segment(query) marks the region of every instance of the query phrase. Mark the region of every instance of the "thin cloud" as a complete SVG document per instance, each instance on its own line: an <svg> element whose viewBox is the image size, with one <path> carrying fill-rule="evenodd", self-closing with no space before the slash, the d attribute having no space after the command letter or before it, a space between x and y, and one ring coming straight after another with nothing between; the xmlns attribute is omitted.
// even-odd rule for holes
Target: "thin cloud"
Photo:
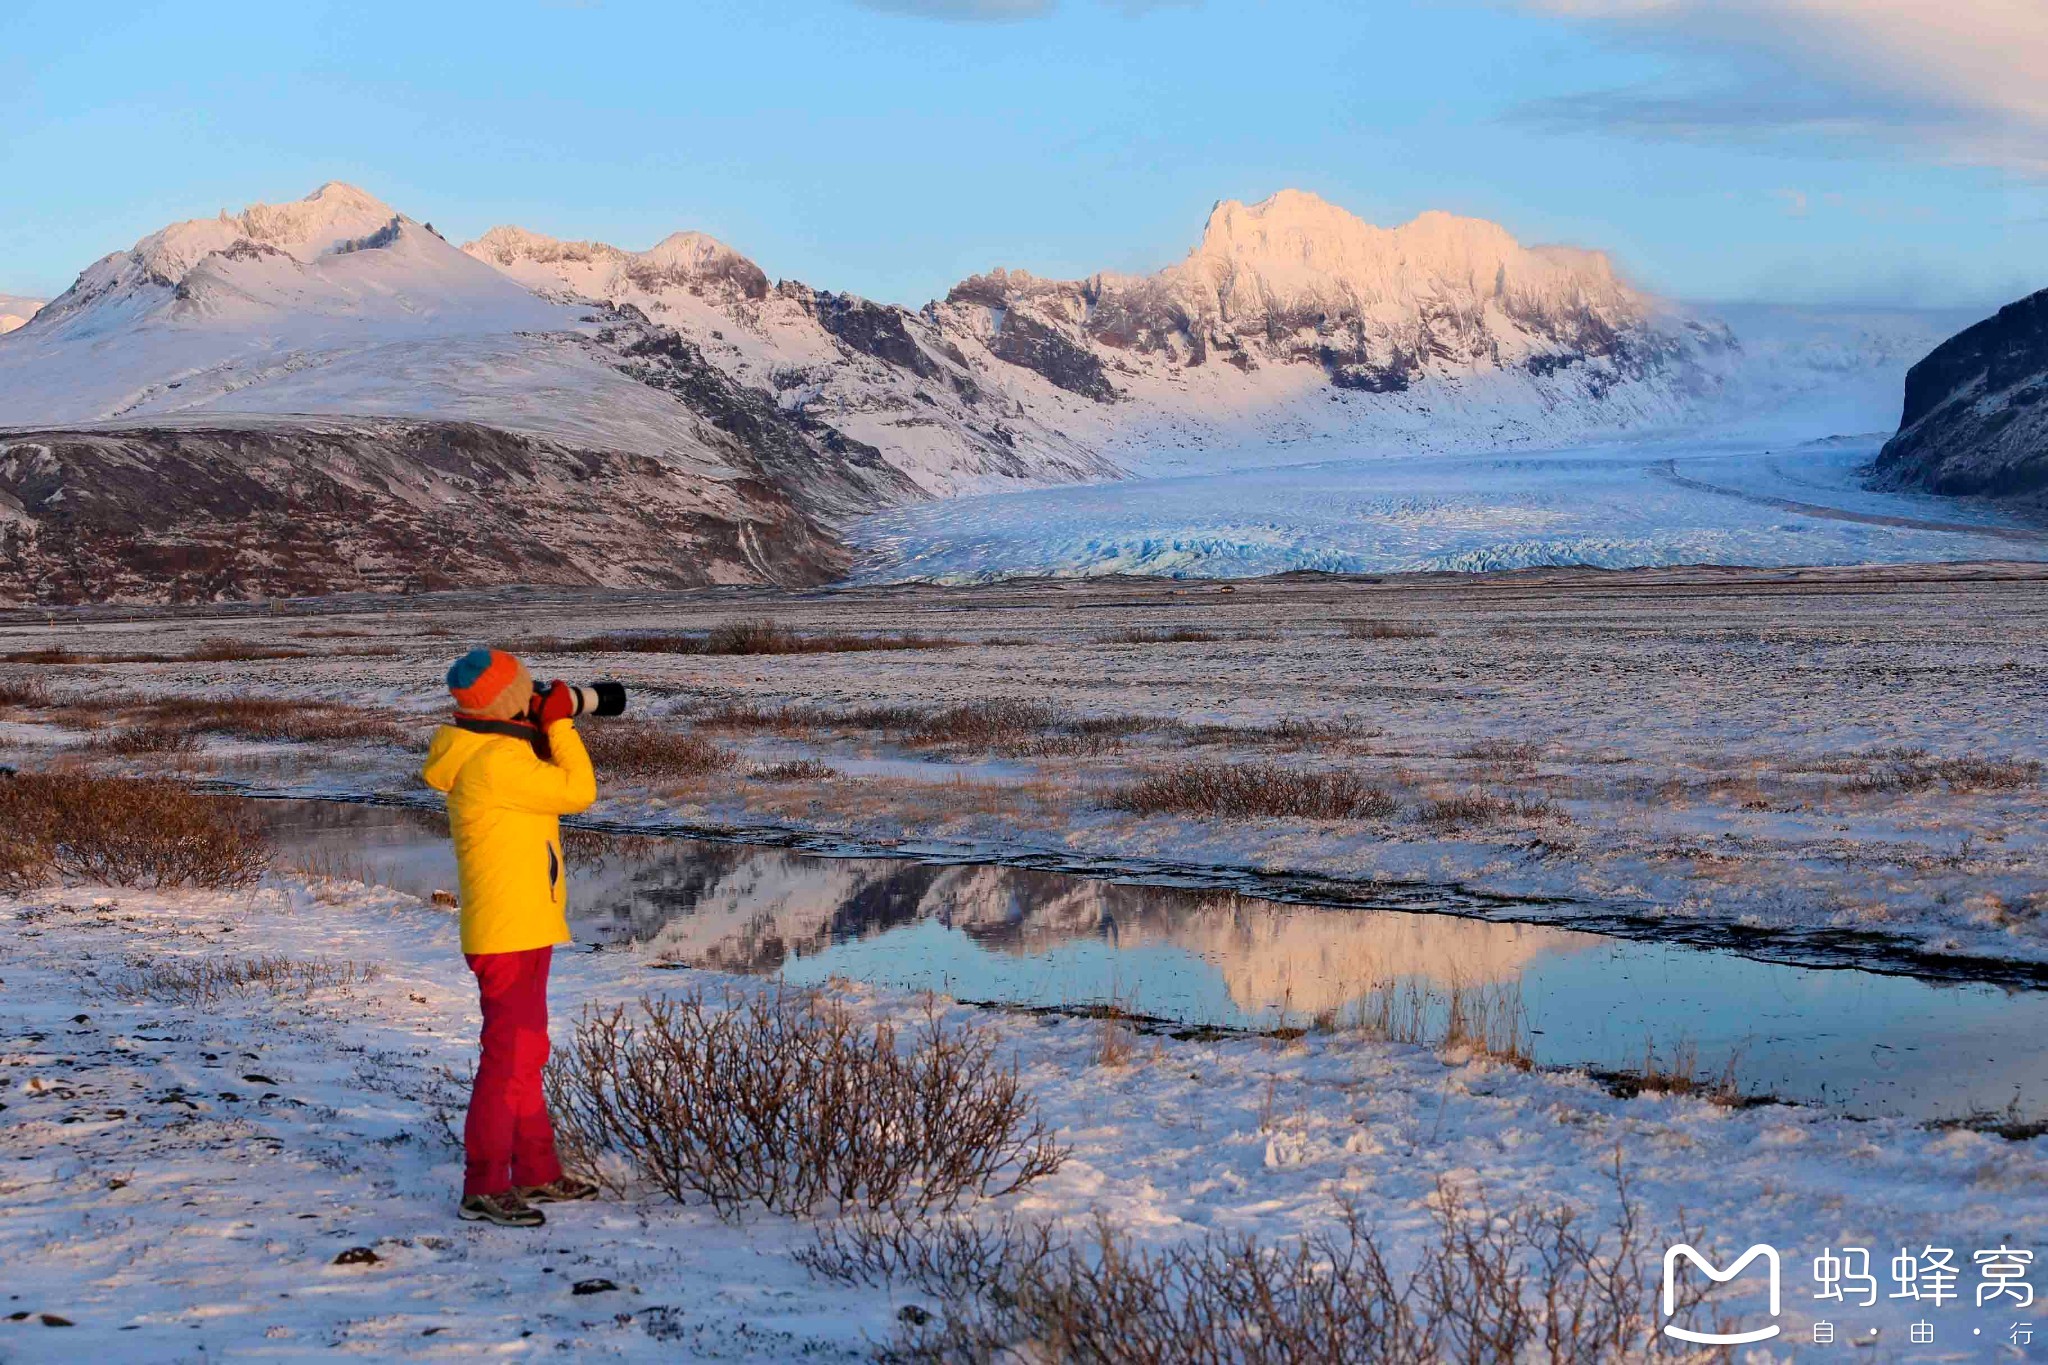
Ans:
<svg viewBox="0 0 2048 1365"><path fill-rule="evenodd" d="M1640 136L1691 140L1784 138L1896 144L1939 159L2048 174L2048 33L2048 5L2040 0L1509 0L1519 7L1594 27L1619 44L1674 58L1674 75L1668 80L1533 102L1513 111L1518 120L1556 128L1597 128Z"/></svg>

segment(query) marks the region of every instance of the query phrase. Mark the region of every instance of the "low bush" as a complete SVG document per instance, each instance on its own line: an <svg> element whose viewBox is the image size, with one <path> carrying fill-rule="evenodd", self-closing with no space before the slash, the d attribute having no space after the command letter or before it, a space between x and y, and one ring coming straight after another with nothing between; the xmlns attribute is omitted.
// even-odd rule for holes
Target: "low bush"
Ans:
<svg viewBox="0 0 2048 1365"><path fill-rule="evenodd" d="M1357 640L1414 639L1433 638L1439 634L1436 630L1416 623L1381 619L1359 619L1342 622L1346 637Z"/></svg>
<svg viewBox="0 0 2048 1365"><path fill-rule="evenodd" d="M2011 790L2038 784L2043 766L2037 761L1977 757L1934 758L1917 751L1896 751L1889 755L1873 756L1867 766L1850 778L1850 789L1863 792L1906 792L1923 790L1940 785L1957 792Z"/></svg>
<svg viewBox="0 0 2048 1365"><path fill-rule="evenodd" d="M189 732L160 725L138 725L108 731L94 735L81 746L83 752L97 755L118 756L156 756L190 753L199 748L197 736Z"/></svg>
<svg viewBox="0 0 2048 1365"><path fill-rule="evenodd" d="M375 980L380 973L376 966L359 967L354 963L294 959L277 954L245 958L197 957L189 959L135 960L104 984L104 988L122 999L143 999L208 1006L225 997L250 995L260 991L279 996L306 996L317 990Z"/></svg>
<svg viewBox="0 0 2048 1365"><path fill-rule="evenodd" d="M145 704L142 724L193 734L212 733L257 741L316 743L365 742L395 744L408 742L408 732L391 718L356 707L322 701L256 697L169 697Z"/></svg>
<svg viewBox="0 0 2048 1365"><path fill-rule="evenodd" d="M923 722L927 713L913 707L898 705L871 705L840 713L827 719L827 723L836 723L850 728L883 731L906 731L916 728Z"/></svg>
<svg viewBox="0 0 2048 1365"><path fill-rule="evenodd" d="M727 1219L754 1205L801 1215L823 1206L948 1210L965 1200L1020 1190L1058 1169L1065 1159L1012 1069L998 1064L996 1036L979 1026L947 1024L935 1011L905 1039L888 1022L863 1023L844 1007L817 997L772 991L711 1001L702 995L645 999L630 1013L623 1007L587 1010L546 1074L549 1104L564 1142L586 1158L618 1157L633 1175L679 1202L702 1197Z"/></svg>
<svg viewBox="0 0 2048 1365"><path fill-rule="evenodd" d="M0 680L0 707L16 707L38 709L49 706L52 700L47 684L37 677L12 677Z"/></svg>
<svg viewBox="0 0 2048 1365"><path fill-rule="evenodd" d="M777 782L807 781L836 779L841 776L840 771L829 764L813 759L797 759L754 769L747 775L754 780Z"/></svg>
<svg viewBox="0 0 2048 1365"><path fill-rule="evenodd" d="M1202 643L1218 641L1221 637L1214 633L1198 629L1182 628L1133 628L1097 636L1097 643L1142 645L1176 643Z"/></svg>
<svg viewBox="0 0 2048 1365"><path fill-rule="evenodd" d="M180 656L184 660L196 662L234 662L302 658L307 656L307 651L288 647L259 645L231 636L207 637Z"/></svg>
<svg viewBox="0 0 2048 1365"><path fill-rule="evenodd" d="M233 800L199 795L174 782L65 773L24 773L0 781L0 880L19 887L57 877L96 885L232 887L253 883L268 866L270 851L267 838L253 818Z"/></svg>
<svg viewBox="0 0 2048 1365"><path fill-rule="evenodd" d="M1198 744L1272 744L1295 747L1350 738L1355 733L1354 728L1345 721L1290 717L1283 717L1276 720L1243 725L1223 724L1205 724L1194 727L1187 732L1191 741Z"/></svg>
<svg viewBox="0 0 2048 1365"><path fill-rule="evenodd" d="M725 701L694 712L692 718L698 727L745 733L764 732L792 735L804 734L832 724L831 717L811 707L765 707L751 703Z"/></svg>
<svg viewBox="0 0 2048 1365"><path fill-rule="evenodd" d="M298 659L310 657L308 650L289 646L256 644L234 637L209 637L179 654L156 651L83 652L61 647L49 647L0 655L0 661L55 666L90 664L156 664L190 662L243 662ZM394 645L335 647L322 650L323 656L388 657L400 653Z"/></svg>
<svg viewBox="0 0 2048 1365"><path fill-rule="evenodd" d="M1418 807L1415 817L1418 823L1440 830L1451 830L1474 825L1495 823L1514 818L1537 818L1558 814L1558 808L1546 799L1514 798L1487 792L1468 792L1428 800Z"/></svg>
<svg viewBox="0 0 2048 1365"><path fill-rule="evenodd" d="M1441 1179L1431 1207L1434 1227L1414 1260L1384 1247L1356 1210L1348 1210L1335 1229L1278 1244L1239 1234L1213 1233L1198 1241L1154 1250L1142 1248L1104 1218L1078 1239L1009 1217L986 1221L862 1214L825 1227L799 1257L815 1274L848 1283L907 1282L940 1300L940 1313L908 1316L891 1359L960 1363L1021 1359L1124 1365L1316 1365L1339 1360L1411 1365L1658 1360L1709 1361L1721 1355L1658 1335L1656 1281L1664 1238L1650 1228L1617 1167L1621 1209L1603 1229L1575 1209L1523 1204L1499 1211ZM1676 1286L1676 1310L1701 1317L1708 1283L1692 1278ZM1693 1231L1681 1223L1677 1239L1692 1241Z"/></svg>
<svg viewBox="0 0 2048 1365"><path fill-rule="evenodd" d="M1491 738L1476 741L1458 752L1457 757L1516 767L1527 767L1537 762L1542 757L1543 747L1538 742Z"/></svg>
<svg viewBox="0 0 2048 1365"><path fill-rule="evenodd" d="M1010 699L991 699L950 707L918 718L909 732L910 741L921 744L947 744L978 747L1014 746L1060 727L1064 718L1052 707L1042 703Z"/></svg>
<svg viewBox="0 0 2048 1365"><path fill-rule="evenodd" d="M595 765L606 774L662 778L686 778L729 769L738 763L738 755L695 734L646 724L604 721L579 730Z"/></svg>
<svg viewBox="0 0 2048 1365"><path fill-rule="evenodd" d="M874 635L833 632L809 635L785 628L770 618L724 622L703 635L668 632L631 633L612 632L570 641L551 637L518 641L519 650L534 653L595 653L614 652L725 656L738 655L767 655L951 648L963 641L908 632Z"/></svg>
<svg viewBox="0 0 2048 1365"><path fill-rule="evenodd" d="M1160 770L1108 793L1105 806L1145 814L1187 814L1223 818L1382 819L1395 815L1399 805L1393 796L1361 774L1350 772L1315 772L1266 763L1222 764L1186 764Z"/></svg>
<svg viewBox="0 0 2048 1365"><path fill-rule="evenodd" d="M907 632L885 635L861 635L839 632L809 635L789 631L771 619L731 622L715 627L704 640L701 652L710 655L742 655L934 649L957 647L962 641Z"/></svg>

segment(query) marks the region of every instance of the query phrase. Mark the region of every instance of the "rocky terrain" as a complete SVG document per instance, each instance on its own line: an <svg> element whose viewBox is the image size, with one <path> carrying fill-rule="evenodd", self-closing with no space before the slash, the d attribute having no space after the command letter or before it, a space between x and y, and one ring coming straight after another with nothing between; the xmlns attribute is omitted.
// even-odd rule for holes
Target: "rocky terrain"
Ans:
<svg viewBox="0 0 2048 1365"><path fill-rule="evenodd" d="M2039 503L2048 487L2048 318L2048 290L2009 305L1942 344L1908 372L1900 429L1878 457L1876 468L1881 484L1946 493L2022 498Z"/></svg>
<svg viewBox="0 0 2048 1365"><path fill-rule="evenodd" d="M800 586L838 576L845 554L786 493L744 439L728 439L732 474L715 479L648 455L581 448L467 422L311 418L292 424L186 419L102 428L18 431L0 441L0 576L21 600L50 604L89 601L183 601L316 595L350 591L418 591L491 582L681 586L767 582ZM763 432L763 446L804 440L785 423Z"/></svg>

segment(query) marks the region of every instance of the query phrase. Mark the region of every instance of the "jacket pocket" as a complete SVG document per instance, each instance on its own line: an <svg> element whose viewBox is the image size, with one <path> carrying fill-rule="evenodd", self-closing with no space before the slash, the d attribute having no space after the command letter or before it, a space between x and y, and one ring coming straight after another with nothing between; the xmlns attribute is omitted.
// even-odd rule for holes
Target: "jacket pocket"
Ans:
<svg viewBox="0 0 2048 1365"><path fill-rule="evenodd" d="M559 902L562 898L561 891L561 862L559 854L554 844L550 842L547 847L548 863L548 877L551 901Z"/></svg>

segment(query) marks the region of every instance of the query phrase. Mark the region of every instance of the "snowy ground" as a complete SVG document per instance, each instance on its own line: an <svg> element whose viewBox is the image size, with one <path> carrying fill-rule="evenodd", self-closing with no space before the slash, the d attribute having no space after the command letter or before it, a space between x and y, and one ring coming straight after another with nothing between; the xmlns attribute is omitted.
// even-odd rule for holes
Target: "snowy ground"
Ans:
<svg viewBox="0 0 2048 1365"><path fill-rule="evenodd" d="M449 913L378 888L288 877L248 894L49 891L0 902L0 1278L12 1319L0 1323L0 1360L149 1360L537 1357L778 1360L855 1358L887 1335L912 1293L841 1289L809 1279L789 1254L808 1239L803 1224L764 1215L736 1228L652 1196L560 1209L538 1234L482 1228L452 1216L459 1161L430 1116L436 1069L469 1064L477 1015ZM1975 1305L1971 1250L2048 1241L2048 1179L2038 1144L1775 1108L1733 1112L1698 1100L1615 1099L1588 1081L1347 1037L1193 1043L1144 1040L1124 1065L1102 1064L1099 1026L1083 1021L976 1015L998 1031L1074 1157L1020 1203L1028 1214L1078 1220L1098 1211L1150 1243L1239 1229L1274 1236L1329 1225L1347 1197L1404 1253L1418 1246L1439 1175L1504 1205L1523 1198L1613 1211L1608 1168L1618 1148L1643 1206L1666 1231L1686 1220L1718 1258L1765 1239L1784 1254L1788 1341L1824 1315L1848 1338L1881 1328L1882 1359L1986 1358L2019 1313ZM259 992L203 1006L121 996L131 963L266 953L378 968L375 978L297 998ZM1824 1247L1869 1246L1881 1267L1898 1245L1959 1247L1964 1300L1931 1310L1881 1299L1873 1310L1815 1304L1811 1261ZM578 1006L710 982L708 974L649 973L639 953L611 952L560 957L554 993L558 1034ZM1935 1351L1903 1346L1910 1318L1937 1324ZM903 1016L915 1002L865 995L863 1009ZM337 1254L370 1247L375 1264L334 1265ZM601 1277L618 1288L579 1296L573 1285Z"/></svg>
<svg viewBox="0 0 2048 1365"><path fill-rule="evenodd" d="M1794 565L2048 559L2048 528L1957 499L1867 492L1856 477L1883 442L1875 437L1775 446L1730 439L1608 443L1567 450L1460 455L1358 455L1338 444L1297 448L1292 463L1272 466L1273 452L1245 453L1193 474L1161 473L1134 481L963 498L896 509L864 519L853 528L864 581L974 581L1029 574L1088 575L1135 573L1234 578L1303 569L1347 573L1463 571L1578 565L1618 568L1691 564Z"/></svg>
<svg viewBox="0 0 2048 1365"><path fill-rule="evenodd" d="M56 763L138 695L326 698L406 718L424 742L446 660L469 642L609 630L679 630L767 614L800 631L918 631L970 642L967 648L775 656L538 653L538 674L624 679L643 718L672 729L715 704L938 707L994 698L1044 701L1071 715L1140 717L1133 733L1090 751L994 754L814 723L781 735L703 730L749 756L736 774L605 783L598 817L619 824L744 826L829 840L1012 856L1133 857L1567 895L1693 930L1874 931L1876 948L2048 961L2048 862L2041 786L1857 785L1900 746L1937 758L2041 759L2048 571L2015 565L1765 573L1704 570L1208 583L1114 580L824 593L544 594L311 604L237 613L14 617L0 651L180 652L211 636L302 648L308 658L221 663L6 663L0 675L42 678L60 707L12 706L0 726L5 762ZM456 1162L424 1114L432 1073L467 1061L475 1009L447 914L390 891L290 878L240 896L49 891L0 905L0 1266L13 1322L0 1323L0 1359L275 1359L339 1349L372 1358L546 1351L767 1359L854 1354L887 1335L905 1298L812 1283L789 1258L804 1229L769 1217L732 1231L700 1211L639 1202L566 1210L538 1237L482 1230L452 1219ZM1812 1313L1810 1261L1823 1246L1867 1245L1880 1273L1897 1246L2038 1247L2048 1223L2040 1144L1779 1108L1734 1112L1696 1100L1615 1099L1588 1081L1350 1038L1144 1043L1129 1066L1101 1067L1097 1025L992 1016L1077 1158L1028 1207L1067 1219L1100 1209L1143 1238L1325 1226L1347 1193L1411 1247L1437 1174L1482 1184L1493 1197L1611 1201L1602 1168L1618 1144L1660 1224L1688 1216L1724 1255L1766 1238L1785 1250L1788 1324ZM1132 816L1101 808L1103 788L1162 765L1250 758L1368 772L1399 794L1402 813L1381 822L1221 822ZM381 966L380 977L300 1002L234 998L204 1010L110 994L129 958L262 952ZM97 761L306 790L408 793L415 748L265 744L210 737L199 754ZM565 956L557 1011L688 983L628 952ZM1424 801L1474 789L1549 801L1539 812L1446 831L1416 818ZM2021 1318L1964 1302L1930 1313L1948 1358L1972 1358ZM849 777L786 784L748 779L749 764L803 753L845 765ZM1902 1304L1830 1314L1901 1359ZM1354 639L1346 620L1400 620L1434 635ZM1131 628L1199 627L1209 642L1123 643ZM1305 739L1253 729L1285 716L1338 723ZM622 1289L576 1297L569 1284L601 1275ZM375 1266L329 1264L359 1244L378 1251Z"/></svg>

